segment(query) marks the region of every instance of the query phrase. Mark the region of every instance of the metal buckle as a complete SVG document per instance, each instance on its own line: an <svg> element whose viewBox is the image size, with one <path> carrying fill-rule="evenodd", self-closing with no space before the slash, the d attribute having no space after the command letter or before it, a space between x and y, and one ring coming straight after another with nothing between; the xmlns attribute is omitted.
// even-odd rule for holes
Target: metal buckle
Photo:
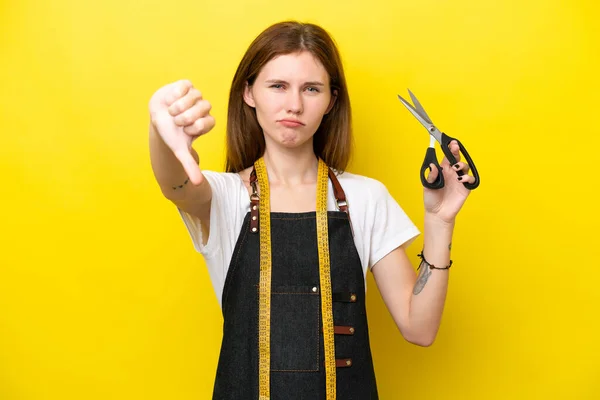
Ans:
<svg viewBox="0 0 600 400"><path fill-rule="evenodd" d="M252 189L252 193L250 196L251 200L254 201L259 201L260 199L260 198L257 192L256 182L252 182L251 185Z"/></svg>

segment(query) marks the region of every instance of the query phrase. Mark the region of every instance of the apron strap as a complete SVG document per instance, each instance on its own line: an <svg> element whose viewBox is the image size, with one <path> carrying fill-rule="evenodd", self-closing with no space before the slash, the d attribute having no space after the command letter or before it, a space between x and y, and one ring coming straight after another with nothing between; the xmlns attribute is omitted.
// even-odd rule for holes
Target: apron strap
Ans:
<svg viewBox="0 0 600 400"><path fill-rule="evenodd" d="M252 233L258 233L259 196L257 190L257 178L254 166L251 172L249 181L252 188L252 194L250 195L251 209L251 216L250 227ZM334 192L334 196L336 200L336 205L339 210L346 213L350 222L350 216L348 208L348 204L345 193L332 169L328 167L328 175L330 180L331 180Z"/></svg>
<svg viewBox="0 0 600 400"><path fill-rule="evenodd" d="M329 172L329 177L332 183L334 191L334 196L336 200L336 204L339 210L348 213L348 205L345 194L335 174L331 168L328 168Z"/></svg>

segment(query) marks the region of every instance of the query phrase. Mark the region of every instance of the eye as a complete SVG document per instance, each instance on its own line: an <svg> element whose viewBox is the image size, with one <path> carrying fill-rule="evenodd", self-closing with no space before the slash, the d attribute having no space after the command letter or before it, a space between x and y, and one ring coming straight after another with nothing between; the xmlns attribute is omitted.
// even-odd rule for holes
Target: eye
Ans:
<svg viewBox="0 0 600 400"><path fill-rule="evenodd" d="M312 87L307 87L307 90L314 93L318 93L321 91L316 87L310 86Z"/></svg>
<svg viewBox="0 0 600 400"><path fill-rule="evenodd" d="M272 88L279 89L283 88L283 85L281 84L274 84L270 86Z"/></svg>

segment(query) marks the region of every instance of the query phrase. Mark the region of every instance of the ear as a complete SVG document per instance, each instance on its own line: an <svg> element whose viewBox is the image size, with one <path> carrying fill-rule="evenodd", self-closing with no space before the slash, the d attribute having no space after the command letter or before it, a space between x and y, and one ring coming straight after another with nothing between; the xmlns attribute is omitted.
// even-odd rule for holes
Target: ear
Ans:
<svg viewBox="0 0 600 400"><path fill-rule="evenodd" d="M255 108L255 102L254 100L251 86L246 81L245 85L243 97L246 104L253 108Z"/></svg>
<svg viewBox="0 0 600 400"><path fill-rule="evenodd" d="M333 90L330 102L326 111L325 114L327 114L330 112L334 105L337 99L338 93L338 91L337 90Z"/></svg>

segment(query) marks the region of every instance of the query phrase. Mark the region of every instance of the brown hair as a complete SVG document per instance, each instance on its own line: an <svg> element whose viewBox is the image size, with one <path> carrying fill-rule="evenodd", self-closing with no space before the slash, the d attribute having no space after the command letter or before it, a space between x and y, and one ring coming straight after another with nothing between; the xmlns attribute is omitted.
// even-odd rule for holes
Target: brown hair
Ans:
<svg viewBox="0 0 600 400"><path fill-rule="evenodd" d="M349 161L352 143L351 108L341 58L335 43L328 33L322 28L314 24L291 21L285 21L273 25L264 30L250 45L240 63L233 80L229 96L226 144L227 142L226 172L238 172L250 166L264 154L265 142L262 129L259 124L254 109L245 103L243 96L246 84L251 86L265 64L277 56L303 51L308 51L322 63L330 78L331 93L337 92L337 98L330 112L325 115L313 138L313 146L316 155L324 160L328 166L339 171L344 171Z"/></svg>

